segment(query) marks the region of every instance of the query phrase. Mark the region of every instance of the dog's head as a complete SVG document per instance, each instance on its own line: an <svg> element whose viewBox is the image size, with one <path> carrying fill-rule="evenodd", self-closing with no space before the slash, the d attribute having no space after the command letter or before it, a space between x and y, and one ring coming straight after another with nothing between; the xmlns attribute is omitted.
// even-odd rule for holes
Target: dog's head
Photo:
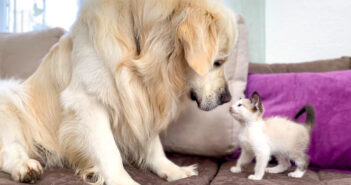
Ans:
<svg viewBox="0 0 351 185"><path fill-rule="evenodd" d="M213 1L212 4L187 4L189 6L184 8L182 13L183 18L179 23L177 29L177 37L184 49L184 57L187 63L189 70L188 69L187 79L189 90L189 97L193 100L197 102L199 108L202 110L208 111L213 109L219 105L229 102L231 97L224 74L224 65L233 49L237 33L236 19L234 14L218 1Z"/></svg>

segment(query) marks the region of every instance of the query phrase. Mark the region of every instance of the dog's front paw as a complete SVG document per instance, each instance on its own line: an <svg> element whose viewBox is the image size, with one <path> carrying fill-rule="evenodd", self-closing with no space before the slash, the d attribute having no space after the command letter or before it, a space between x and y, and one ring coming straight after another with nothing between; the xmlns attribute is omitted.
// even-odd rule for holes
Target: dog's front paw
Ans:
<svg viewBox="0 0 351 185"><path fill-rule="evenodd" d="M248 179L253 180L262 180L262 177L260 176L254 175L250 175L249 174Z"/></svg>
<svg viewBox="0 0 351 185"><path fill-rule="evenodd" d="M198 171L197 169L198 165L196 164L194 164L189 166L179 167L181 168L184 173L185 171L186 176L188 177L192 176L196 176L198 175Z"/></svg>
<svg viewBox="0 0 351 185"><path fill-rule="evenodd" d="M114 184L115 185L140 185L140 184L134 181L131 180L123 181L124 180L120 181L119 182Z"/></svg>
<svg viewBox="0 0 351 185"><path fill-rule="evenodd" d="M197 166L198 165L192 165L188 166L180 167L176 166L172 168L165 169L163 172L159 173L159 176L170 182L171 181L173 181L185 178L192 176L198 175Z"/></svg>
<svg viewBox="0 0 351 185"><path fill-rule="evenodd" d="M103 184L110 185L140 185L140 184L133 180L131 177L123 175L119 174L121 175L116 175L114 178L116 179L105 179L105 183ZM99 184L101 183L97 183L95 184Z"/></svg>
<svg viewBox="0 0 351 185"><path fill-rule="evenodd" d="M12 179L18 182L25 183L35 183L40 177L43 171L41 164L37 161L33 159L28 159L19 164L18 165L12 172L11 175Z"/></svg>
<svg viewBox="0 0 351 185"><path fill-rule="evenodd" d="M235 166L233 167L231 167L230 170L232 173L240 173L242 171L241 167Z"/></svg>

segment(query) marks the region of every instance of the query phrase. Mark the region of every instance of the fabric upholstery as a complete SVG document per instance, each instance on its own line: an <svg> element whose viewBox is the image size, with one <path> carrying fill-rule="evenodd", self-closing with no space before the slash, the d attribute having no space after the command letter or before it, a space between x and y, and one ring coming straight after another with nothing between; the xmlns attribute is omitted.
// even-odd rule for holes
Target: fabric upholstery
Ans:
<svg viewBox="0 0 351 185"><path fill-rule="evenodd" d="M274 64L270 64L250 63L249 66L249 72L252 73L276 73L297 72L324 72L333 71L346 70L351 68L351 57L340 57L342 58L333 59L321 60L308 62L296 63L288 63Z"/></svg>
<svg viewBox="0 0 351 185"><path fill-rule="evenodd" d="M237 143L233 137L238 130L237 127L238 123L229 115L228 110L230 103L228 103L218 107L212 111L206 112L199 110L195 102L192 102L189 98L185 98L182 103L181 107L182 111L178 120L174 121L162 137L164 146L167 151L189 154L194 154L206 156L223 156L231 153L237 148ZM242 96L246 85L247 72L248 66L248 38L247 29L243 19L240 15L238 20L239 32L239 39L235 51L230 58L225 64L225 74L228 80L228 84L232 95L232 101L235 101Z"/></svg>
<svg viewBox="0 0 351 185"><path fill-rule="evenodd" d="M54 29L43 30L45 31L31 32L18 34L0 33L0 77L5 78L13 77L18 78L27 78L36 70L40 63L42 58L46 55L53 44L57 42L60 37L64 34L64 30L60 28L52 28Z"/></svg>
<svg viewBox="0 0 351 185"><path fill-rule="evenodd" d="M42 185L88 185L82 181L76 176L74 174L73 170L67 169L51 169L49 170L45 170L44 174L40 177L42 178L35 184ZM0 172L0 185L24 185L21 183L17 183L13 181L10 179L10 175L3 173L5 172Z"/></svg>

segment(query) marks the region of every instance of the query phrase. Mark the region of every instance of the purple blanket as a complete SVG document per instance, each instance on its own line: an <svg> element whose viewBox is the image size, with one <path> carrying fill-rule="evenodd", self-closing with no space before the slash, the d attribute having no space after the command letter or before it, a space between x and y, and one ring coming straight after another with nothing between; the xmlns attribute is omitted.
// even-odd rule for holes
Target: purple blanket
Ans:
<svg viewBox="0 0 351 185"><path fill-rule="evenodd" d="M314 129L312 133L311 144L308 153L310 157L311 165L318 168L351 170L351 71L344 71L320 73L295 73L273 74L249 74L246 95L249 96L256 90L261 96L265 111L264 117L269 117L277 115L286 117L293 119L294 116L304 105L309 104L313 105L316 111L316 120ZM305 118L302 115L298 122L304 122Z"/></svg>

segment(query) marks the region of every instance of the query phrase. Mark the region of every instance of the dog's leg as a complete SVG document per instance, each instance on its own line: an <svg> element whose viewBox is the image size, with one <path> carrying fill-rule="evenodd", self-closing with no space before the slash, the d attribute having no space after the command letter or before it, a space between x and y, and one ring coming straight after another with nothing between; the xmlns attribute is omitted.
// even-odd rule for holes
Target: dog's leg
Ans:
<svg viewBox="0 0 351 185"><path fill-rule="evenodd" d="M16 116L13 112L7 112L7 114L0 114L0 139L1 145L0 152L1 170L7 173L11 174L12 179L18 182L31 183L35 183L40 177L43 171L41 164L36 160L29 158L26 148L24 146L25 142L22 135L19 121Z"/></svg>
<svg viewBox="0 0 351 185"><path fill-rule="evenodd" d="M1 169L5 172L11 174L12 179L17 182L26 183L35 183L40 177L43 171L41 164L36 160L32 159L29 158L26 152L23 147L18 143L14 142L12 143L8 143L4 145L0 153L2 162L2 167Z"/></svg>
<svg viewBox="0 0 351 185"><path fill-rule="evenodd" d="M184 178L196 175L198 175L198 173L196 169L197 167L196 165L192 165L183 167L180 167L175 164L167 158L165 154L158 135L151 141L146 161L149 168L155 173L162 178L166 179L168 181L173 181Z"/></svg>
<svg viewBox="0 0 351 185"><path fill-rule="evenodd" d="M124 169L121 156L115 141L111 130L109 116L106 109L95 97L87 95L84 92L72 91L66 89L62 96L62 100L65 109L69 112L74 112L75 118L64 123L60 131L60 138L63 142L61 144L69 150L77 150L96 166L105 181L107 185L138 185L129 175Z"/></svg>

